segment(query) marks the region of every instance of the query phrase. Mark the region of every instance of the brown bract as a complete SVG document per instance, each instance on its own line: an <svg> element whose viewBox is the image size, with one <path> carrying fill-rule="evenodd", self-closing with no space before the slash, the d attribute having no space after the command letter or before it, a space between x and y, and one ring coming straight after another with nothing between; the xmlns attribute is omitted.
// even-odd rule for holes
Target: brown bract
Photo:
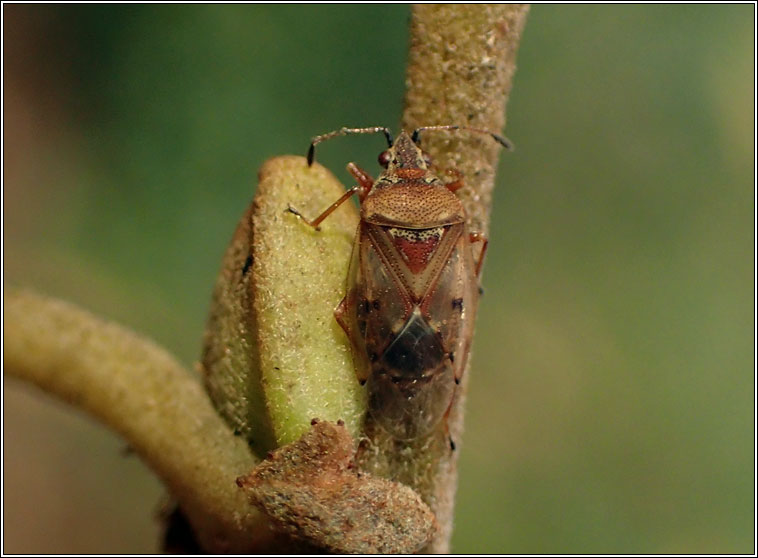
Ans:
<svg viewBox="0 0 758 558"><path fill-rule="evenodd" d="M370 554L381 553L402 554L414 552L426 544L437 528L433 513L414 491L403 485L356 471L352 464L353 442L344 425L314 420L312 428L299 440L273 452L247 476L237 479L238 485L246 491L252 503L268 514L274 522L291 535L315 546L332 552Z"/></svg>

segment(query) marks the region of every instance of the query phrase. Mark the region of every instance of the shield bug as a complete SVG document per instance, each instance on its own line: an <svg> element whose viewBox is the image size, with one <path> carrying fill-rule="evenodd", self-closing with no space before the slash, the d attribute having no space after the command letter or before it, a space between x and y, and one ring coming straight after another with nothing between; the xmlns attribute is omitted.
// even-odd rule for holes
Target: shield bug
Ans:
<svg viewBox="0 0 758 558"><path fill-rule="evenodd" d="M358 183L311 222L293 208L288 208L314 229L333 211L356 193L360 201L360 218L348 273L346 294L334 312L336 319L349 337L358 380L368 388L369 411L376 422L398 440L412 440L432 433L449 411L455 391L464 371L471 341L479 291L478 280L488 240L480 233L467 231L464 205L453 192L462 185L459 174L455 182L445 183L431 171L429 157L420 149L420 133L441 130L463 130L487 134L508 149L511 144L501 136L481 130L456 126L430 126L417 129L410 134L404 131L393 141L390 131L385 127L345 128L313 138L306 161L312 165L315 145L338 135L382 132L389 146L377 159L384 170L375 180L352 162L346 167ZM481 246L476 256L472 247L475 243Z"/></svg>

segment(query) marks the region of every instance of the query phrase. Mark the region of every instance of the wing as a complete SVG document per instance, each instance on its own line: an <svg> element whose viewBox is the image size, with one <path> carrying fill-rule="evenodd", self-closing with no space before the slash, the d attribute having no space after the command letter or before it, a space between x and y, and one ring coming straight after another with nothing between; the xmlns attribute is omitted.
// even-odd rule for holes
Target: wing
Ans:
<svg viewBox="0 0 758 558"><path fill-rule="evenodd" d="M346 294L334 312L336 320L346 333L350 341L352 357L356 375L360 382L364 384L370 372L365 346L365 320L358 324L357 307L358 302L362 297L363 287L363 275L360 268L359 261L361 234L361 226L359 225L354 243L346 281Z"/></svg>
<svg viewBox="0 0 758 558"><path fill-rule="evenodd" d="M456 380L462 378L470 347L478 298L478 282L470 243L464 225L452 225L461 228L454 245L434 283L426 294L421 304L421 310L432 328L439 332L444 347L452 364Z"/></svg>
<svg viewBox="0 0 758 558"><path fill-rule="evenodd" d="M356 372L359 379L363 384L372 371L372 366L401 329L411 312L412 305L404 288L374 245L368 231L371 226L363 222L359 226L348 273L346 295L335 312L335 317L350 338Z"/></svg>

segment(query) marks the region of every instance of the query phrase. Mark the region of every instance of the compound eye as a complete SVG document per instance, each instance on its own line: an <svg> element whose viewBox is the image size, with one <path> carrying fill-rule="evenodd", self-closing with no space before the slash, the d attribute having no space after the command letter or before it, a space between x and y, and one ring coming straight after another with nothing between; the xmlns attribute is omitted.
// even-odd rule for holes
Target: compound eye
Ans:
<svg viewBox="0 0 758 558"><path fill-rule="evenodd" d="M390 150L386 150L381 153L380 153L378 157L378 161L381 166L385 168L387 168L389 163L391 159L391 155L389 151Z"/></svg>

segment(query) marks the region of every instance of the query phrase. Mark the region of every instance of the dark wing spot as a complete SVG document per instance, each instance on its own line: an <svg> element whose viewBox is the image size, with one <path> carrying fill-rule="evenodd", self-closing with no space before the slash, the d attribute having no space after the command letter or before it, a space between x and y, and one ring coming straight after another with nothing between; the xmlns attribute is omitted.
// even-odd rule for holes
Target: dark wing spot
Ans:
<svg viewBox="0 0 758 558"><path fill-rule="evenodd" d="M452 308L457 310L462 313L463 311L463 299L461 298L457 298L452 300Z"/></svg>
<svg viewBox="0 0 758 558"><path fill-rule="evenodd" d="M374 300L372 303L373 308L378 311L379 310L381 305L379 300Z"/></svg>
<svg viewBox="0 0 758 558"><path fill-rule="evenodd" d="M404 376L416 377L422 375L425 371L435 369L443 359L446 353L443 348L440 335L434 331L420 314L413 314L402 330L382 355L384 362Z"/></svg>

